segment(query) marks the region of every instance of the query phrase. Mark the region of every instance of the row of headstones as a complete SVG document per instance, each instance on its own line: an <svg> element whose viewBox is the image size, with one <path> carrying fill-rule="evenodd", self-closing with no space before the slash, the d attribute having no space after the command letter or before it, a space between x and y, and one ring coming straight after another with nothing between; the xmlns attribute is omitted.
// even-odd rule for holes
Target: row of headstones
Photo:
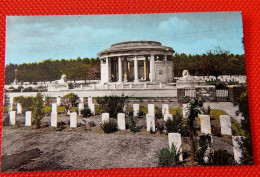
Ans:
<svg viewBox="0 0 260 177"><path fill-rule="evenodd" d="M231 119L229 115L220 115L221 134L224 135L232 135ZM211 134L210 116L208 115L199 115L199 117L201 125L201 133L210 134ZM153 130L153 125L155 124L153 120L154 120L154 116L155 112L154 104L148 104L148 114L146 115L147 121L152 122L152 123L148 125L151 125L152 127ZM162 113L164 117L164 121L166 121L173 118L172 114L169 114L169 105L167 104L162 104ZM133 114L134 116L138 116L139 110L139 104L133 104ZM183 112L184 118L187 118L185 110Z"/></svg>
<svg viewBox="0 0 260 177"><path fill-rule="evenodd" d="M168 139L170 150L172 147L172 145L174 145L176 152L180 152L179 160L182 161L183 161L183 157L181 151L182 153L182 143L181 134L177 133L169 133L168 135ZM240 136L232 136L233 151L234 157L236 163L241 164L242 152L241 144L243 143L242 138L244 137Z"/></svg>
<svg viewBox="0 0 260 177"><path fill-rule="evenodd" d="M26 111L25 114L25 126L31 126L32 124L32 111ZM73 112L74 113L70 113L70 127L77 127L77 113ZM9 124L11 125L15 125L16 123L16 111L10 111L9 114ZM57 127L58 119L57 121L58 113L56 112L52 112L51 115L51 126L53 127Z"/></svg>

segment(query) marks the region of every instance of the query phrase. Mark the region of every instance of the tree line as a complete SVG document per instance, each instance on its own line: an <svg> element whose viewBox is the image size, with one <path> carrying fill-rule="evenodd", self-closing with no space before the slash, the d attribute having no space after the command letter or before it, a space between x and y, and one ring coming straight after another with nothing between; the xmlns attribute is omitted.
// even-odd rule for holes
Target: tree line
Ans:
<svg viewBox="0 0 260 177"><path fill-rule="evenodd" d="M216 76L216 77L220 75L245 75L245 66L244 55L238 55L231 54L227 51L222 50L218 48L217 49L213 51L209 51L201 55L192 55L180 54L176 54L173 56L174 68L174 76L179 77L183 76L182 75L182 71L186 69L187 70L188 70L191 75L205 75L205 76L209 75Z"/></svg>
<svg viewBox="0 0 260 177"><path fill-rule="evenodd" d="M100 62L99 58L82 58L78 57L77 59L61 60L54 60L48 59L41 62L36 63L26 63L18 65L16 64L10 64L6 65L5 72L5 83L9 84L14 81L15 75L15 69L17 69L17 77L18 81L31 82L31 83L41 81L41 82L50 81L54 81L60 79L62 74L66 74L68 80L77 80L96 79L100 79ZM213 51L209 51L203 54L199 55L187 55L183 53L181 54L176 53L173 57L174 67L173 71L175 76L180 77L182 76L182 71L186 69L192 75L210 75L214 76L225 75L245 75L245 66L244 55L238 55L231 54L227 51L221 50L219 48Z"/></svg>
<svg viewBox="0 0 260 177"><path fill-rule="evenodd" d="M60 79L62 74L66 75L68 80L79 80L96 79L100 79L100 62L99 58L82 58L78 57L77 59L73 59L65 60L66 59L58 60L54 60L50 59L41 61L43 62L28 63L24 63L19 65L15 64L10 64L6 65L5 72L5 83L10 84L15 78L15 70L18 70L16 74L18 81L28 82L32 83L42 81L40 82L50 81L54 81Z"/></svg>

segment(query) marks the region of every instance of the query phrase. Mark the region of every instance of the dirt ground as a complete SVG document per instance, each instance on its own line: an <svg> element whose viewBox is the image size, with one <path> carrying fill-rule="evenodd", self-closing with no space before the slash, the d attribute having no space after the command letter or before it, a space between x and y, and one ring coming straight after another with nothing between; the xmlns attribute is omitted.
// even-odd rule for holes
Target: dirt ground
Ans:
<svg viewBox="0 0 260 177"><path fill-rule="evenodd" d="M2 139L2 150L1 171L9 172L20 171L58 170L73 169L91 169L114 168L158 167L158 158L157 154L159 150L165 147L169 147L167 135L157 133L153 135L146 131L145 124L145 118L136 118L137 126L141 127L141 132L132 133L128 128L126 131L120 131L110 134L104 134L100 127L101 117L100 115L85 118L79 117L78 128L69 128L69 117L60 114L57 121L60 122L60 128L55 128L49 127L50 117L46 116L42 122L44 127L37 129L24 126L24 116L17 116L17 126L4 125ZM213 137L213 145L214 149L221 148L227 149L232 154L232 146L230 141L230 137ZM183 143L182 150L188 152L189 150L189 138L183 138ZM95 122L96 127L89 127L87 123L91 121Z"/></svg>

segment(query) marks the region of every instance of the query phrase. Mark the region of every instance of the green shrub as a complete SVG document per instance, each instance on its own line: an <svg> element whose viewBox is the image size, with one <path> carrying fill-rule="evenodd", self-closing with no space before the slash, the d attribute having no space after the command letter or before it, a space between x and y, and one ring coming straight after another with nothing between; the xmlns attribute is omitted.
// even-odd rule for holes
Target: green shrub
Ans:
<svg viewBox="0 0 260 177"><path fill-rule="evenodd" d="M95 106L95 114L98 115L102 114L103 113L100 105L96 105L98 106Z"/></svg>
<svg viewBox="0 0 260 177"><path fill-rule="evenodd" d="M76 94L72 93L68 93L70 94L66 94L63 98L66 98L69 102L70 103L71 103L73 107L76 107L78 105L76 104L79 98Z"/></svg>
<svg viewBox="0 0 260 177"><path fill-rule="evenodd" d="M130 122L129 127L132 132L137 132L138 130L136 126L136 122L134 120L133 116L130 117Z"/></svg>
<svg viewBox="0 0 260 177"><path fill-rule="evenodd" d="M33 103L34 97L28 97L18 96L20 97L15 97L14 100L15 102L20 103L22 107L22 111L23 113L27 111L32 111L33 109Z"/></svg>
<svg viewBox="0 0 260 177"><path fill-rule="evenodd" d="M148 108L146 107L140 107L139 112L143 112L144 114L148 114Z"/></svg>
<svg viewBox="0 0 260 177"><path fill-rule="evenodd" d="M182 116L177 112L174 116L173 114L173 119L168 119L165 123L165 128L168 134L169 133L179 133L183 136L189 136L189 128L186 120L182 118Z"/></svg>
<svg viewBox="0 0 260 177"><path fill-rule="evenodd" d="M234 158L232 154L228 153L228 151L224 149L219 149L215 151L213 152L215 153L211 154L212 159L212 163L215 165L234 165L236 164Z"/></svg>
<svg viewBox="0 0 260 177"><path fill-rule="evenodd" d="M176 113L177 115L177 111L181 116L182 114L182 109L180 108L169 108L169 114L175 115Z"/></svg>
<svg viewBox="0 0 260 177"><path fill-rule="evenodd" d="M88 107L84 107L84 109L80 110L80 113L84 116L82 117L87 117L91 115L91 111Z"/></svg>
<svg viewBox="0 0 260 177"><path fill-rule="evenodd" d="M71 110L71 112L77 112L78 111L78 107L72 107Z"/></svg>
<svg viewBox="0 0 260 177"><path fill-rule="evenodd" d="M105 133L110 134L108 133L112 133L116 131L117 131L118 127L117 128L117 123L113 121L107 121L109 122L104 122L101 124L101 128L104 132Z"/></svg>
<svg viewBox="0 0 260 177"><path fill-rule="evenodd" d="M59 106L58 108L57 106L57 111L60 112L64 112L65 110L65 106Z"/></svg>
<svg viewBox="0 0 260 177"><path fill-rule="evenodd" d="M4 113L8 113L9 109L9 107L8 106L4 106Z"/></svg>
<svg viewBox="0 0 260 177"><path fill-rule="evenodd" d="M180 150L177 151L173 143L172 146L170 150L168 148L164 148L160 150L158 154L157 153L159 160L159 166L175 166L179 164L179 158L181 154Z"/></svg>
<svg viewBox="0 0 260 177"><path fill-rule="evenodd" d="M102 111L102 112L106 112L109 113L112 118L117 118L117 114L123 112L123 109L125 104L128 99L128 97L120 96L122 97L116 96L106 96L104 97L97 97L96 100L101 107Z"/></svg>
<svg viewBox="0 0 260 177"><path fill-rule="evenodd" d="M145 114L143 111L139 110L138 114L138 118L140 118L144 116Z"/></svg>
<svg viewBox="0 0 260 177"><path fill-rule="evenodd" d="M44 116L44 112L43 110L44 106L42 96L40 94L36 94L38 95L33 99L32 114L33 121L36 125L37 128L41 127L40 126L40 122L43 118Z"/></svg>
<svg viewBox="0 0 260 177"><path fill-rule="evenodd" d="M49 106L44 106L43 108L43 112L46 113L50 113L52 108Z"/></svg>
<svg viewBox="0 0 260 177"><path fill-rule="evenodd" d="M160 119L158 118L162 118L162 110L158 108L155 108L155 118Z"/></svg>
<svg viewBox="0 0 260 177"><path fill-rule="evenodd" d="M227 82L219 81L221 80L218 80L214 81L207 81L206 84L209 85L215 85L216 89L225 89L227 87L228 83Z"/></svg>

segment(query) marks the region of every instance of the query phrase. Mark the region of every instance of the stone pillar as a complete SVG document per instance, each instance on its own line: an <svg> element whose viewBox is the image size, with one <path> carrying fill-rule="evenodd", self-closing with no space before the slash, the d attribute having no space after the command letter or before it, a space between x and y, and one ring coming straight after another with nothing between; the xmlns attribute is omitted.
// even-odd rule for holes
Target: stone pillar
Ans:
<svg viewBox="0 0 260 177"><path fill-rule="evenodd" d="M78 115L81 115L81 110L84 109L84 104L83 103L79 103L78 106Z"/></svg>
<svg viewBox="0 0 260 177"><path fill-rule="evenodd" d="M162 113L163 117L165 114L169 114L169 105L167 104L162 104Z"/></svg>
<svg viewBox="0 0 260 177"><path fill-rule="evenodd" d="M244 137L240 136L232 136L233 149L234 157L236 163L241 164L241 161L243 150L241 147L241 146L243 143L242 138Z"/></svg>
<svg viewBox="0 0 260 177"><path fill-rule="evenodd" d="M134 58L134 82L138 82L139 81L138 76L138 59L136 55Z"/></svg>
<svg viewBox="0 0 260 177"><path fill-rule="evenodd" d="M31 126L32 118L32 111L26 111L25 114L25 126Z"/></svg>
<svg viewBox="0 0 260 177"><path fill-rule="evenodd" d="M125 113L118 113L117 117L118 129L121 130L126 130L125 115Z"/></svg>
<svg viewBox="0 0 260 177"><path fill-rule="evenodd" d="M77 113L73 112L74 113L70 113L70 127L75 128L77 127Z"/></svg>
<svg viewBox="0 0 260 177"><path fill-rule="evenodd" d="M155 132L155 115L153 114L146 114L146 119L147 127L147 131L153 130L151 131Z"/></svg>
<svg viewBox="0 0 260 177"><path fill-rule="evenodd" d="M211 134L211 128L210 121L210 117L209 115L205 115L199 114L198 117L200 121L201 125L201 134Z"/></svg>
<svg viewBox="0 0 260 177"><path fill-rule="evenodd" d="M122 62L121 57L118 57L118 79L119 77L118 82L122 82Z"/></svg>
<svg viewBox="0 0 260 177"><path fill-rule="evenodd" d="M127 58L125 58L124 61L124 82L127 82L127 66L128 62L127 64Z"/></svg>
<svg viewBox="0 0 260 177"><path fill-rule="evenodd" d="M134 116L138 116L139 110L139 104L133 104L133 114Z"/></svg>
<svg viewBox="0 0 260 177"><path fill-rule="evenodd" d="M171 150L173 144L175 148L175 152L179 152L178 151L181 153L179 157L179 160L182 161L183 161L183 157L181 151L182 153L182 149L181 144L182 146L181 134L177 133L169 133L168 136L169 146Z"/></svg>
<svg viewBox="0 0 260 177"><path fill-rule="evenodd" d="M102 123L107 122L109 122L109 113L102 113Z"/></svg>
<svg viewBox="0 0 260 177"><path fill-rule="evenodd" d="M220 115L221 132L222 135L232 135L232 131L230 117L229 115Z"/></svg>
<svg viewBox="0 0 260 177"><path fill-rule="evenodd" d="M146 58L145 56L144 65L144 80L148 79L147 78L146 73L147 73L146 62Z"/></svg>
<svg viewBox="0 0 260 177"><path fill-rule="evenodd" d="M57 112L57 104L56 103L52 103L52 112Z"/></svg>
<svg viewBox="0 0 260 177"><path fill-rule="evenodd" d="M57 112L51 112L51 126L53 127L57 127Z"/></svg>
<svg viewBox="0 0 260 177"><path fill-rule="evenodd" d="M109 64L109 60L107 56L106 58L106 65L107 73L106 78L107 76L106 81L109 82L110 80L110 73L109 68L110 70Z"/></svg>
<svg viewBox="0 0 260 177"><path fill-rule="evenodd" d="M173 118L172 114L164 114L164 121L166 122L168 119L173 120Z"/></svg>
<svg viewBox="0 0 260 177"><path fill-rule="evenodd" d="M16 111L9 111L9 124L11 125L15 125L16 123Z"/></svg>
<svg viewBox="0 0 260 177"><path fill-rule="evenodd" d="M17 103L17 114L22 114L22 107L20 103Z"/></svg>
<svg viewBox="0 0 260 177"><path fill-rule="evenodd" d="M61 97L57 97L57 106L61 106Z"/></svg>
<svg viewBox="0 0 260 177"><path fill-rule="evenodd" d="M155 114L154 105L155 104L148 104L148 114L153 114L154 115Z"/></svg>
<svg viewBox="0 0 260 177"><path fill-rule="evenodd" d="M12 111L13 109L13 97L10 97L9 100L10 100L9 103L9 111ZM3 98L3 100L4 100L4 99Z"/></svg>
<svg viewBox="0 0 260 177"><path fill-rule="evenodd" d="M151 55L150 62L150 80L151 82L155 81L155 74L154 71L155 73L154 68L155 68L154 64L154 60L155 56L153 55Z"/></svg>

